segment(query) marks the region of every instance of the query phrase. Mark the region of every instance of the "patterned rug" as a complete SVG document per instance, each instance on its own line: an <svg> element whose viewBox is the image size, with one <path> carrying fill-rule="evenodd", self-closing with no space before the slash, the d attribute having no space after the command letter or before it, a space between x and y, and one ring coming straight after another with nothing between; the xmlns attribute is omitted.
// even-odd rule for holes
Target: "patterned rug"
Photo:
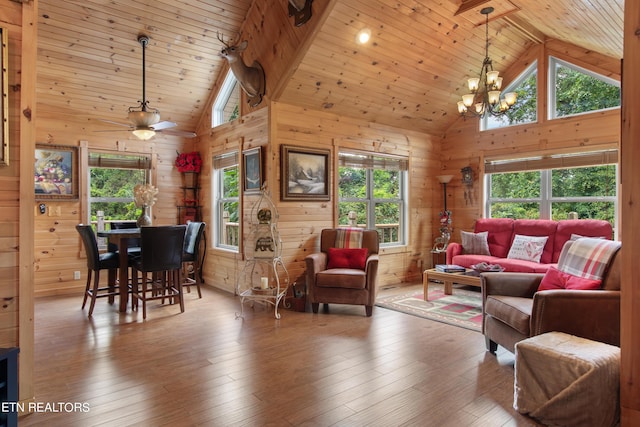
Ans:
<svg viewBox="0 0 640 427"><path fill-rule="evenodd" d="M429 284L429 301L424 301L422 286L408 288L408 291L401 294L377 298L375 305L381 307L432 320L480 332L482 321L482 304L479 290L454 287L452 295L445 295L442 284Z"/></svg>

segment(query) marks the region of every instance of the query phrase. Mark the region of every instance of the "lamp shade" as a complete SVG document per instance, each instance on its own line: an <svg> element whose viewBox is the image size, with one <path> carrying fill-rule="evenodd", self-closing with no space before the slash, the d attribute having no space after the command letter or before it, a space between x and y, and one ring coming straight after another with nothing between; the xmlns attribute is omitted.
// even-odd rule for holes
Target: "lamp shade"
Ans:
<svg viewBox="0 0 640 427"><path fill-rule="evenodd" d="M441 176L437 176L438 181L443 184L446 184L450 182L453 177L453 175L439 175Z"/></svg>

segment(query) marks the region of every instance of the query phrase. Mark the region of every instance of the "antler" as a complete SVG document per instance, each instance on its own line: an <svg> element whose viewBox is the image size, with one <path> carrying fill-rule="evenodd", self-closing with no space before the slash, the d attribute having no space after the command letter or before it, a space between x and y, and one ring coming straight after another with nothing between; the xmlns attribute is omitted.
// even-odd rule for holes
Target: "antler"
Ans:
<svg viewBox="0 0 640 427"><path fill-rule="evenodd" d="M227 48L231 47L230 46L227 42L224 41L224 35L221 36L219 32L217 30L217 39Z"/></svg>

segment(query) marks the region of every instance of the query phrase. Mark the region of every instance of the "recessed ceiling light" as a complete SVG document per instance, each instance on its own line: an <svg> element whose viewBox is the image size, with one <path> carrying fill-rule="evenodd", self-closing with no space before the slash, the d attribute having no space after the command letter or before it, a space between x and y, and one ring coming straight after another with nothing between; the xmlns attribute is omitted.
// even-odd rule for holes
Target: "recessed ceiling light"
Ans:
<svg viewBox="0 0 640 427"><path fill-rule="evenodd" d="M365 28L363 29L357 33L356 39L357 43L361 44L365 44L369 41L371 36L371 32L369 29Z"/></svg>

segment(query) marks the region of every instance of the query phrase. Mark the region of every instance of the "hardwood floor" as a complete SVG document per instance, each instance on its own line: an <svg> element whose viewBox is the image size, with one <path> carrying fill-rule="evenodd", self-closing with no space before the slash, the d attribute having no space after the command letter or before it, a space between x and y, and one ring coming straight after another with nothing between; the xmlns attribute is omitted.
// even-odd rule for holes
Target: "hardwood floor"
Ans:
<svg viewBox="0 0 640 427"><path fill-rule="evenodd" d="M20 427L41 425L88 426L187 426L191 425L232 426L534 426L538 424L513 410L513 355L504 351L496 358L485 351L483 336L476 332L376 307L371 318L364 317L364 307L331 305L328 313L301 313L284 309L280 320L275 320L272 309L259 305L245 308L245 319L235 317L240 308L239 297L204 286L202 300L193 292L185 295L186 312L180 315L178 306L149 305L147 320L143 322L141 313L118 314L117 307L99 299L91 320L81 308L81 295L37 298L35 312L36 401L40 403L86 403L85 411L37 412L20 418Z"/></svg>

